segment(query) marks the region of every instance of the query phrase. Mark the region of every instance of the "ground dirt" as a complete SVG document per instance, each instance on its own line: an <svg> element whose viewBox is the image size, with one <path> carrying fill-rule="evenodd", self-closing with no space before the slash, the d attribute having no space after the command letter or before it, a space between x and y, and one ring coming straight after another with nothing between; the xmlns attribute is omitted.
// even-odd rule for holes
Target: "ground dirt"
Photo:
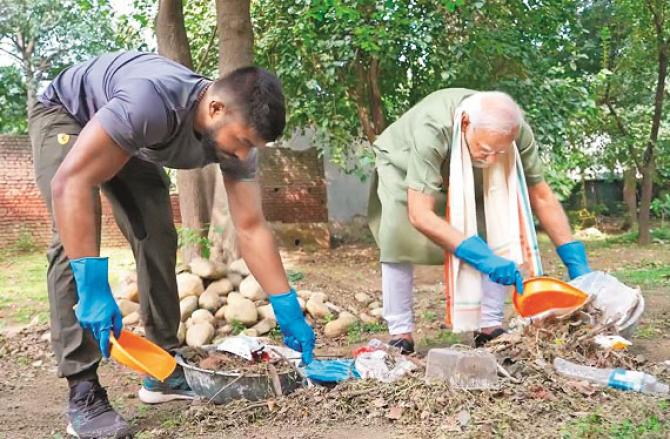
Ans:
<svg viewBox="0 0 670 439"><path fill-rule="evenodd" d="M393 387L384 386L371 400L374 387L361 383L331 391L307 391L263 405L235 404L229 407L215 407L184 402L153 406L142 405L136 397L141 378L117 364L106 362L100 368L101 380L108 390L112 403L135 427L139 438L237 437L258 438L326 438L483 437L670 437L670 411L668 400L607 390L577 389L565 390L566 383L547 379L530 389L509 383L496 392L427 394L431 391L418 377L404 381ZM0 438L65 438L67 392L65 380L57 379L49 345L47 325L37 319L32 325L4 324L0 337ZM614 271L624 280L639 280L647 301L647 311L636 332L633 351L642 364L654 365L670 360L670 279L666 273L670 263L668 244L639 248L632 245L601 242L588 247L593 268ZM331 250L314 252L292 251L283 254L288 270L302 275L297 288L325 292L337 306L360 308L353 298L354 293L367 292L381 302L380 275L376 249L368 244L347 244ZM443 325L444 307L441 267L418 267L415 274L415 311L417 326L415 335L420 351L425 352L431 346L470 342L469 337L452 335ZM318 339L317 353L321 355L348 355L353 348L374 337L387 339L382 327L363 328L337 340ZM546 241L542 246L546 272L562 277L562 269Z"/></svg>

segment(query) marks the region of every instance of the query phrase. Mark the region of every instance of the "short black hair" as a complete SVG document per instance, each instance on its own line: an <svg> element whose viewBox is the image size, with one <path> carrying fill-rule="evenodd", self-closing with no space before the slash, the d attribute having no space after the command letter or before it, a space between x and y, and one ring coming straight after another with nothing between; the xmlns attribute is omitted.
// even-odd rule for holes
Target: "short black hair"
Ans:
<svg viewBox="0 0 670 439"><path fill-rule="evenodd" d="M269 142L274 141L281 135L285 127L286 119L285 102L281 83L275 75L262 68L253 66L239 68L216 80L212 86L212 90L216 96L223 92L232 95L236 106L241 110L245 119L249 124L263 139Z"/></svg>

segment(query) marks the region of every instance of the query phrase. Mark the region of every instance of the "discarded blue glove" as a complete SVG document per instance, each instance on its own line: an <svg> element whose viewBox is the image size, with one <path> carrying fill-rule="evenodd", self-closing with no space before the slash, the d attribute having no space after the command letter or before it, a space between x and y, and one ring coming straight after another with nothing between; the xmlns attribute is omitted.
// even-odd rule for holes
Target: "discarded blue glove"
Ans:
<svg viewBox="0 0 670 439"><path fill-rule="evenodd" d="M312 361L316 337L312 328L306 321L297 299L297 294L293 288L288 293L277 295L270 295L269 300L272 306L281 331L284 336L284 344L294 350L302 352L302 362L309 365Z"/></svg>
<svg viewBox="0 0 670 439"><path fill-rule="evenodd" d="M103 357L108 358L110 354L109 342L110 338L110 330L114 330L114 335L119 338L122 327L122 316L118 306L113 297L108 281L108 258L96 257L86 257L71 260L70 264L74 275L79 300L75 310L76 315L82 328L90 330L98 342Z"/></svg>
<svg viewBox="0 0 670 439"><path fill-rule="evenodd" d="M568 273L570 280L592 271L588 263L585 247L581 241L572 241L556 248L556 252L568 270Z"/></svg>
<svg viewBox="0 0 670 439"><path fill-rule="evenodd" d="M516 264L510 260L496 255L486 243L479 237L475 235L464 240L455 250L455 256L471 265L476 269L481 272L488 275L493 282L504 285L515 285L516 289L519 294L523 294L523 278Z"/></svg>
<svg viewBox="0 0 670 439"><path fill-rule="evenodd" d="M338 383L345 380L353 378L360 378L360 375L354 365L354 359L329 359L327 360L313 360L304 370L308 378L319 383Z"/></svg>

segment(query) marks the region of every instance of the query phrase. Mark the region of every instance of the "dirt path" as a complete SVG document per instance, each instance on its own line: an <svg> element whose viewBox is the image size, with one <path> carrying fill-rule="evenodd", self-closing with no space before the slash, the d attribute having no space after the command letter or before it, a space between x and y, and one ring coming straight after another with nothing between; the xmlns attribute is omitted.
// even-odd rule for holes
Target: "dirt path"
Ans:
<svg viewBox="0 0 670 439"><path fill-rule="evenodd" d="M386 419L351 418L350 422L334 423L327 419L298 426L266 423L260 426L247 422L228 420L225 428L213 431L201 427L201 420L184 418L190 407L189 403L178 403L152 407L139 403L136 396L140 381L136 375L115 364L107 363L101 366L101 380L109 392L111 401L136 428L139 438L214 437L283 438L362 438L413 437L412 430ZM65 437L67 391L65 381L55 378L55 365L50 353L44 326L32 326L17 335L0 338L0 438L52 438ZM346 246L331 251L318 253L293 252L285 256L289 269L302 273L304 279L299 282L300 288L326 292L337 305L353 304L353 295L361 290L381 299L379 269L375 249L369 246ZM670 293L667 286L644 289L648 309L634 339L635 351L651 362L670 360ZM418 267L416 271L416 288L415 313L418 326L417 338L436 344L454 343L453 335L448 334L441 323L444 317L441 267ZM641 249L626 247L595 248L591 253L592 267L603 269L635 269L651 262L670 265L670 253L659 248ZM345 338L331 342L320 337L320 350L349 352L352 346L374 336L385 337L384 333L366 334L357 342ZM551 249L542 247L547 272L560 276L562 270ZM555 421L551 413L543 413L536 416L545 416L549 425ZM476 430L464 429L463 434L477 437ZM599 413L598 403L593 403L593 413ZM430 416L448 416L442 412Z"/></svg>

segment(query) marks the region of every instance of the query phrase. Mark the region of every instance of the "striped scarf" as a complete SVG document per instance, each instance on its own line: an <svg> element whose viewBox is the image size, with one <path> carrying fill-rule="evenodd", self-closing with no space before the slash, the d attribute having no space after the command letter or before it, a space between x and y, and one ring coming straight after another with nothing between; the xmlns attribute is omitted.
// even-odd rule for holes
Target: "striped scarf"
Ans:
<svg viewBox="0 0 670 439"><path fill-rule="evenodd" d="M537 276L543 273L524 174L517 146L512 146L513 153L501 155L493 165L483 170L484 209L486 220L487 243L497 255L512 260L518 264L526 276ZM455 111L451 148L446 217L449 223L468 237L478 233L473 171L470 154L461 131L462 108ZM446 322L454 332L476 331L480 329L480 320L482 289L482 274L447 251L445 258Z"/></svg>

